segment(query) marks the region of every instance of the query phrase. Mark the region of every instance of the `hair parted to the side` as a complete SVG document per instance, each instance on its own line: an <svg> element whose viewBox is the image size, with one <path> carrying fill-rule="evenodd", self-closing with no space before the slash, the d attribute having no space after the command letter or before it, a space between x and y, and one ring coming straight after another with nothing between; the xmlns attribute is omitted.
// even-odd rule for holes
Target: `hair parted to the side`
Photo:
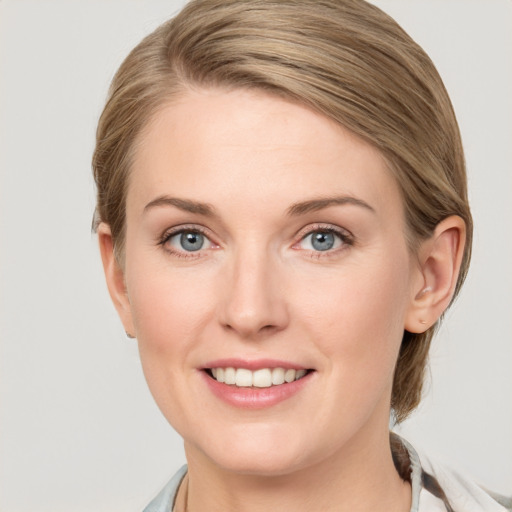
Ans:
<svg viewBox="0 0 512 512"><path fill-rule="evenodd" d="M455 294L459 292L469 266L472 236L472 220L467 198L465 164L459 130L450 100L441 79L429 57L391 18L376 7L360 0L193 0L175 17L162 25L139 44L124 61L114 78L107 103L99 122L93 168L98 190L96 219L110 225L117 256L122 263L125 226L125 202L131 164L142 130L159 109L189 87L257 88L307 106L339 123L378 148L386 159L402 193L409 246L413 252L420 241L429 237L439 222L451 215L458 215L466 222L466 246ZM430 343L436 326L420 334L405 332L395 372L391 406L398 421L402 420L419 404Z"/></svg>

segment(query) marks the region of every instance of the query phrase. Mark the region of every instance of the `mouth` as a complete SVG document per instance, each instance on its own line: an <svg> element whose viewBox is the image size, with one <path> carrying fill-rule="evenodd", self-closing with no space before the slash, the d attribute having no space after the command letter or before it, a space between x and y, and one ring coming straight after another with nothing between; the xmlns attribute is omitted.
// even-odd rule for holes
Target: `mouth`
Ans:
<svg viewBox="0 0 512 512"><path fill-rule="evenodd" d="M209 377L217 382L238 388L269 388L289 384L302 379L314 370L308 369L298 369L277 367L275 368L261 368L253 371L246 368L224 367L212 367L204 370Z"/></svg>
<svg viewBox="0 0 512 512"><path fill-rule="evenodd" d="M288 361L270 359L248 360L232 358L228 359L221 359L207 363L201 372L208 389L218 398L229 405L239 409L259 410L274 406L295 396L304 396L304 390L310 389L315 380L316 369L310 369Z"/></svg>

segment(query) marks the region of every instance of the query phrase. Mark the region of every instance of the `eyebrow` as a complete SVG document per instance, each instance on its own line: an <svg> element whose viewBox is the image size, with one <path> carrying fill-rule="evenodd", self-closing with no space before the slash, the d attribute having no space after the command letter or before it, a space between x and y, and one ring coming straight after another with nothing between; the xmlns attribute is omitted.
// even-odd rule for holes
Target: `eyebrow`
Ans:
<svg viewBox="0 0 512 512"><path fill-rule="evenodd" d="M209 217L214 217L216 215L213 207L207 203L205 203L184 199L177 198L166 196L160 196L146 204L144 208L144 213L153 208L164 206L172 206L184 211Z"/></svg>
<svg viewBox="0 0 512 512"><path fill-rule="evenodd" d="M336 197L319 198L296 203L291 206L287 211L288 216L297 216L316 211L335 205L353 205L362 207L376 214L375 209L366 202L360 199L350 196L334 196Z"/></svg>
<svg viewBox="0 0 512 512"><path fill-rule="evenodd" d="M299 216L311 212L317 211L331 206L340 205L353 205L361 207L375 213L374 208L364 201L360 199L350 196L335 196L337 197L318 198L300 202L294 204L288 208L287 213L290 216ZM209 217L216 217L215 209L207 203L166 196L160 196L148 203L144 208L144 212L156 207L167 206L172 206L184 211Z"/></svg>

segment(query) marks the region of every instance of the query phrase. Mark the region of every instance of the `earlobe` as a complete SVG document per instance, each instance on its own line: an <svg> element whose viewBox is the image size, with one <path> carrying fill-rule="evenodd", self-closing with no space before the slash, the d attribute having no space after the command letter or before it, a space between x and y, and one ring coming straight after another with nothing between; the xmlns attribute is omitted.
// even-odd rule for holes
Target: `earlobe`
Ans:
<svg viewBox="0 0 512 512"><path fill-rule="evenodd" d="M456 285L464 252L465 240L465 223L459 216L450 216L439 223L431 237L423 242L418 252L418 270L419 276L416 287L412 291L412 298L406 318L405 329L410 332L419 333L426 331L439 319L451 302Z"/></svg>
<svg viewBox="0 0 512 512"><path fill-rule="evenodd" d="M109 225L105 223L100 223L97 229L99 246L105 275L106 281L110 296L122 322L126 333L134 333L134 329L129 299L126 288L124 272L116 258L114 250L114 246L111 231Z"/></svg>

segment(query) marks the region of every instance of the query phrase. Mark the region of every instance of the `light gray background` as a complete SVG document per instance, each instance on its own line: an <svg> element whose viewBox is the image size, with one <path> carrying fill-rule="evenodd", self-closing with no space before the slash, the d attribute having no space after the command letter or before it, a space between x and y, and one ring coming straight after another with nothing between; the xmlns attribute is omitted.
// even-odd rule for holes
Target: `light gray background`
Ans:
<svg viewBox="0 0 512 512"><path fill-rule="evenodd" d="M184 461L181 442L162 417L145 387L134 341L126 339L105 289L95 237L89 234L95 194L89 170L95 127L113 73L134 43L179 9L183 1L101 0L0 0L0 227L1 231L0 302L0 509L4 512L139 511ZM463 294L451 312L432 350L432 381L421 409L401 429L408 438L498 491L512 492L512 199L512 29L512 3L507 0L404 0L375 2L394 16L431 55L446 83L458 115L466 149L472 205L476 226L473 266Z"/></svg>

